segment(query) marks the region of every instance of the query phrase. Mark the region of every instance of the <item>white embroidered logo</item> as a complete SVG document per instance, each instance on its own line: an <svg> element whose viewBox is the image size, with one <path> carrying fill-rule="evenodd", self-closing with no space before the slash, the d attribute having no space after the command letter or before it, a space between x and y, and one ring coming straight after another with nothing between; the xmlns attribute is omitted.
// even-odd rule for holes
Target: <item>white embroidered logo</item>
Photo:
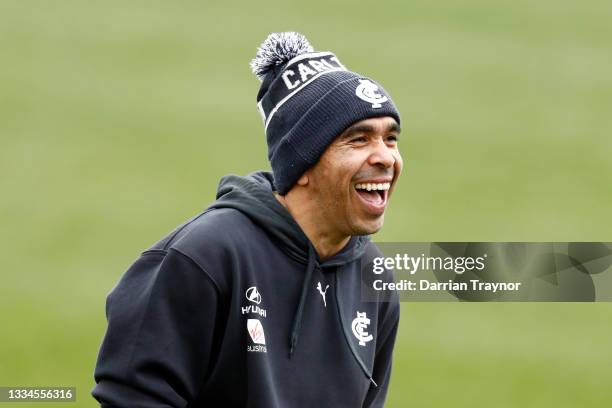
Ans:
<svg viewBox="0 0 612 408"><path fill-rule="evenodd" d="M251 287L249 287L246 291L245 295L247 299L248 300L256 304L260 304L262 299L260 294L255 286Z"/></svg>
<svg viewBox="0 0 612 408"><path fill-rule="evenodd" d="M357 87L355 92L356 96L365 101L372 104L372 108L376 109L382 107L382 103L387 102L388 98L384 95L378 93L379 87L369 80L365 79L359 79L360 83Z"/></svg>
<svg viewBox="0 0 612 408"><path fill-rule="evenodd" d="M357 311L357 317L353 320L351 325L353 334L358 340L360 346L366 346L366 342L373 340L373 336L367 332L367 327L370 323L370 319L368 319L365 312L361 313Z"/></svg>
<svg viewBox="0 0 612 408"><path fill-rule="evenodd" d="M329 287L329 285L326 285L325 290L322 289L322 286L320 282L318 282L317 287L317 289L320 293L321 294L325 309L326 307L326 292Z"/></svg>

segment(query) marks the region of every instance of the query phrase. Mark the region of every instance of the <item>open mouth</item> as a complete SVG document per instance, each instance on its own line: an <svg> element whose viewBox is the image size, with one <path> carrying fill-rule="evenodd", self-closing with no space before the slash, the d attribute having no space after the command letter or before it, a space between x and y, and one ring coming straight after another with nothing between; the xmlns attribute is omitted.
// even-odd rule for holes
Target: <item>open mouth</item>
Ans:
<svg viewBox="0 0 612 408"><path fill-rule="evenodd" d="M355 190L367 211L378 216L383 213L387 202L389 189L390 189L391 183L385 182L387 183L359 183L355 184Z"/></svg>

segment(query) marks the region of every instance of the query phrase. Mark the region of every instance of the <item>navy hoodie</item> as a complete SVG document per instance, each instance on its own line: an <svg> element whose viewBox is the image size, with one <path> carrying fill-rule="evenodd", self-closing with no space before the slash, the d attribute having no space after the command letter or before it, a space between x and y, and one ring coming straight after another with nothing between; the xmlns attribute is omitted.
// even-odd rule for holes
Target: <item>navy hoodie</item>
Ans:
<svg viewBox="0 0 612 408"><path fill-rule="evenodd" d="M105 407L383 407L390 376L393 349L399 318L399 305L396 297L390 302L361 302L361 268L380 252L365 236L352 237L346 247L333 257L321 261L304 233L288 212L274 197L271 173L259 172L246 177L228 176L221 180L216 201L206 210L145 251L127 271L107 298L108 327L97 361L93 396Z"/></svg>

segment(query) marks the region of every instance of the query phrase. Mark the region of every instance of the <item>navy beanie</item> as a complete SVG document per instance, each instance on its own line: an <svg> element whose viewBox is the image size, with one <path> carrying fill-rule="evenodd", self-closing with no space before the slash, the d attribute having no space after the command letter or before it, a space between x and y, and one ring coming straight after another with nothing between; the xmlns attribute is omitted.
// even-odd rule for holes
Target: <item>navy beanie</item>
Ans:
<svg viewBox="0 0 612 408"><path fill-rule="evenodd" d="M263 118L268 148L268 156L273 171L275 187L280 194L285 195L308 168L315 165L328 146L347 128L354 123L368 118L390 116L400 123L400 116L388 93L373 80L347 70L332 52L315 52L303 35L293 32L271 33L259 48L256 56L251 62L251 68L262 82L257 97L258 107Z"/></svg>

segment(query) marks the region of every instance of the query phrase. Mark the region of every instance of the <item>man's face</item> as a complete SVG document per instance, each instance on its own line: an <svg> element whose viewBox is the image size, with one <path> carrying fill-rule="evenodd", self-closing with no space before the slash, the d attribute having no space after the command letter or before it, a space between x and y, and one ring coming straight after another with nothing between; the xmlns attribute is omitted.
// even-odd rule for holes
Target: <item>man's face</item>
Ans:
<svg viewBox="0 0 612 408"><path fill-rule="evenodd" d="M315 217L329 226L332 233L343 235L362 235L375 233L382 227L385 209L392 191L404 165L398 148L399 126L392 117L382 117L363 120L353 124L334 140L321 157L318 163L306 172L311 193L311 198L320 212Z"/></svg>

